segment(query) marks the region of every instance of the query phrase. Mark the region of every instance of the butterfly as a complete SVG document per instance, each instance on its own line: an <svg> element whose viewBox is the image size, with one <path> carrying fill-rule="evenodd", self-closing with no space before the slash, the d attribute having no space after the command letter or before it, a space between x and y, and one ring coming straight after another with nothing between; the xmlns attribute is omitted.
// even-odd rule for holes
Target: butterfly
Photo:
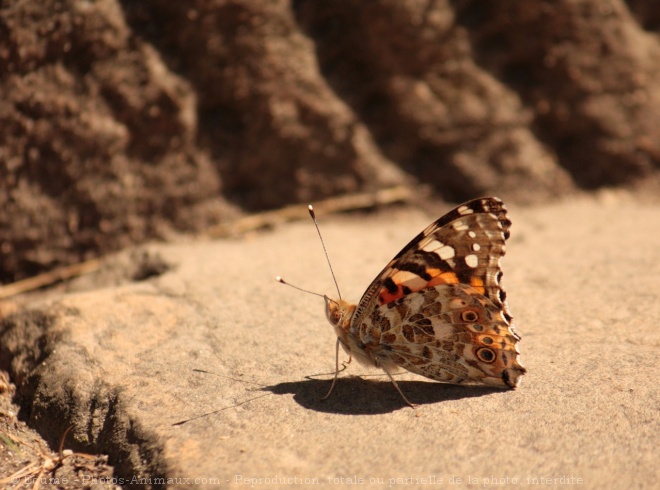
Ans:
<svg viewBox="0 0 660 490"><path fill-rule="evenodd" d="M526 371L519 358L519 336L514 326L501 283L502 273L500 264L511 224L505 206L499 198L487 197L472 200L458 206L428 226L397 254L373 281L357 304L324 296L327 318L337 334L335 378L325 398L329 397L337 381L339 346L362 364L382 368L406 403L414 408L391 375L400 368L442 383L483 385L513 389L517 387Z"/></svg>

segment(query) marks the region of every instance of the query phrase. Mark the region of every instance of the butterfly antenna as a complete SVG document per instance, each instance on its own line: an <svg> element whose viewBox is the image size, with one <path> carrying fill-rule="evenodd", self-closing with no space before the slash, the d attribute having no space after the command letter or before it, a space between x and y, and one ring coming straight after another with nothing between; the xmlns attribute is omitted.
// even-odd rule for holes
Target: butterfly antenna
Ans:
<svg viewBox="0 0 660 490"><path fill-rule="evenodd" d="M308 290L299 287L294 285L287 282L280 276L275 277L276 281L289 286L300 291L307 293L324 298L325 300L325 296L321 294Z"/></svg>
<svg viewBox="0 0 660 490"><path fill-rule="evenodd" d="M309 214L313 220L316 229L321 242L324 253L332 276L334 282L337 290L339 299L342 300L341 295L336 277L330 261L324 241L320 231L314 210L313 206L310 204L308 207Z"/></svg>

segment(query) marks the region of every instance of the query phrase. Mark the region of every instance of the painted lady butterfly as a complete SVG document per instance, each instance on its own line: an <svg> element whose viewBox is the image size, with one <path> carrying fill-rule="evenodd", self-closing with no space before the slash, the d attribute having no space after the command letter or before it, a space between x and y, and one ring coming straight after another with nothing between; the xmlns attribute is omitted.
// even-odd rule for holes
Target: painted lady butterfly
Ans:
<svg viewBox="0 0 660 490"><path fill-rule="evenodd" d="M325 296L326 314L337 335L337 359L339 346L361 363L383 369L406 402L413 407L390 374L398 367L440 382L456 384L476 384L515 389L526 371L520 362L518 343L520 338L515 329L506 302L506 294L500 284L502 273L500 262L505 253L505 241L509 236L510 221L505 206L499 198L490 197L472 200L457 207L430 225L399 252L369 286L357 305ZM326 397L332 392L339 372L337 360L335 378Z"/></svg>

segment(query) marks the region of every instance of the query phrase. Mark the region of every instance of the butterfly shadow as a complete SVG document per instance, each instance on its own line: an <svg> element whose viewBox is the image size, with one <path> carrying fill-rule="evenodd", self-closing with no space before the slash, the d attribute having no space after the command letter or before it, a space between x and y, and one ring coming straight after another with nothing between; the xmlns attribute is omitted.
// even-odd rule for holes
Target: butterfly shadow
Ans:
<svg viewBox="0 0 660 490"><path fill-rule="evenodd" d="M303 407L321 412L350 415L367 415L392 412L400 409L409 407L388 379L380 381L369 380L359 376L350 376L338 379L333 391L327 399L323 399L329 389L331 381L316 379L309 377L305 380L281 383L260 389L280 395L293 394L296 402ZM417 406L459 399L483 396L503 391L497 388L453 385L429 381L419 381L397 380L398 385L409 400Z"/></svg>

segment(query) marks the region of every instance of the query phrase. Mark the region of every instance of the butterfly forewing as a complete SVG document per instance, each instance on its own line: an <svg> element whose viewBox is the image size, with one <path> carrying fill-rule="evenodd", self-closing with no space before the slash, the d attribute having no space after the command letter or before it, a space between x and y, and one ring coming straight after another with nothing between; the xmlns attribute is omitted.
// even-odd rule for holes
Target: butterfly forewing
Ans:
<svg viewBox="0 0 660 490"><path fill-rule="evenodd" d="M354 319L358 321L365 312L378 304L382 305L406 295L437 284L469 284L496 304L501 307L508 320L510 316L505 301L505 294L500 285L501 272L500 261L505 252L504 242L509 235L510 222L503 204L498 198L481 198L462 204L427 227L397 254L369 286L359 303Z"/></svg>

